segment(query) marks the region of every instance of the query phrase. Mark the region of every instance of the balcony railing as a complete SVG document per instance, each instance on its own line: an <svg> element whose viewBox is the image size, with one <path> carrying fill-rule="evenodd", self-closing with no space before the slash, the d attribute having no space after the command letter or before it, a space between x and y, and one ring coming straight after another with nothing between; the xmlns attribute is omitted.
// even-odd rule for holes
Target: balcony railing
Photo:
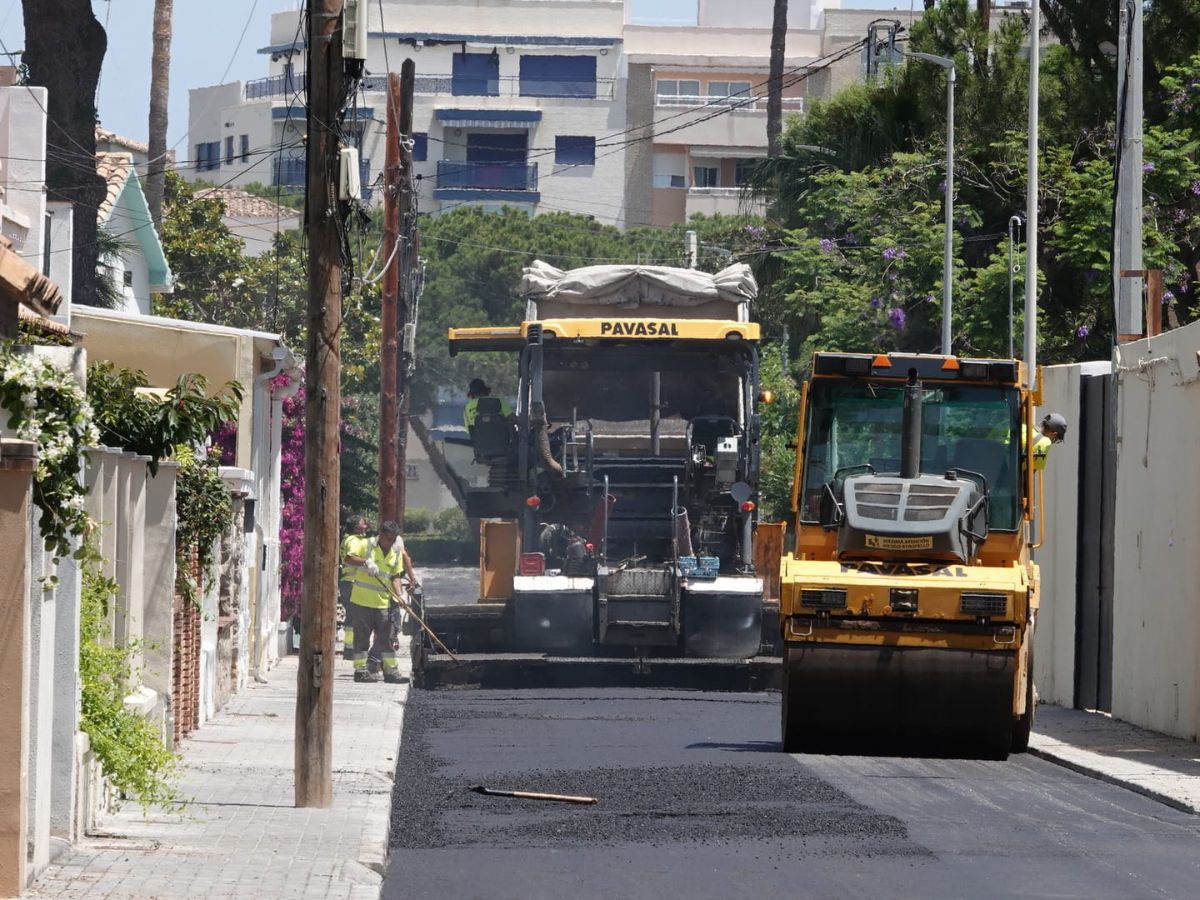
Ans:
<svg viewBox="0 0 1200 900"><path fill-rule="evenodd" d="M717 97L690 95L660 95L656 95L656 105L662 107L710 107L713 112L722 107L732 107L735 111L766 112L768 99L764 96L745 96ZM805 97L782 97L782 110L787 111L803 112Z"/></svg>
<svg viewBox="0 0 1200 900"><path fill-rule="evenodd" d="M272 185L278 186L303 188L306 184L306 159L301 157L277 157L274 161ZM372 192L370 179L371 167L371 159L360 159L360 183L362 187L362 195L364 200L369 200Z"/></svg>
<svg viewBox="0 0 1200 900"><path fill-rule="evenodd" d="M244 85L244 100L250 100L279 97L280 98L291 98L304 92L306 85L306 75L302 72L289 75L283 74L247 81Z"/></svg>
<svg viewBox="0 0 1200 900"><path fill-rule="evenodd" d="M437 187L453 189L521 191L536 191L538 187L538 168L536 163L489 163L440 160L437 169Z"/></svg>

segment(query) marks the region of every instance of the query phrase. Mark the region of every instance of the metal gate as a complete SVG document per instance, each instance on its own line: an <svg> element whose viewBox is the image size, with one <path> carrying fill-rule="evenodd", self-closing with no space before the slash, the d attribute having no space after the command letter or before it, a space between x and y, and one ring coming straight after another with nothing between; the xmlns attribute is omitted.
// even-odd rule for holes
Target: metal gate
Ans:
<svg viewBox="0 0 1200 900"><path fill-rule="evenodd" d="M1079 439L1079 492L1076 607L1074 703L1076 708L1110 711L1112 695L1114 513L1115 509L1115 386L1112 374L1089 374L1081 373Z"/></svg>

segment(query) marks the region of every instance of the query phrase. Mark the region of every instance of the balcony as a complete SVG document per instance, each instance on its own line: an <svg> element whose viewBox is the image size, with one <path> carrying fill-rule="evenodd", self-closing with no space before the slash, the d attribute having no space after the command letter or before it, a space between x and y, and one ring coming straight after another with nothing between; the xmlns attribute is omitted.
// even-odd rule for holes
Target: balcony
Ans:
<svg viewBox="0 0 1200 900"><path fill-rule="evenodd" d="M447 75L416 75L413 90L420 95L482 96L515 98L524 97L612 100L615 92L615 78L602 78L583 80L543 80L506 76L495 78L457 78ZM305 90L305 73L297 73L291 76L279 75L247 81L243 88L245 100L292 98ZM364 76L363 89L372 92L384 92L387 88L387 74Z"/></svg>
<svg viewBox="0 0 1200 900"><path fill-rule="evenodd" d="M302 189L306 186L306 159L302 157L278 157L273 160L273 176L272 185L277 186ZM360 159L359 166L363 200L369 201L372 193L370 176L371 170L371 159Z"/></svg>
<svg viewBox="0 0 1200 900"><path fill-rule="evenodd" d="M733 112L759 112L765 114L767 107L767 98L763 96L742 96L720 97L669 94L656 96L656 106L693 108L708 107L703 111L715 113L722 107L730 107ZM783 112L804 112L804 97L785 97L781 98Z"/></svg>
<svg viewBox="0 0 1200 900"><path fill-rule="evenodd" d="M437 169L437 188L460 190L533 191L538 190L538 167L536 163L470 162L451 160L440 160Z"/></svg>
<svg viewBox="0 0 1200 900"><path fill-rule="evenodd" d="M685 221L698 214L709 216L718 215L760 215L765 213L765 202L762 198L747 196L740 187L722 187L706 188L693 186L687 190L684 209Z"/></svg>
<svg viewBox="0 0 1200 900"><path fill-rule="evenodd" d="M243 84L244 100L268 99L273 98L291 98L302 94L306 88L306 77L304 72L289 75L283 74L248 81Z"/></svg>

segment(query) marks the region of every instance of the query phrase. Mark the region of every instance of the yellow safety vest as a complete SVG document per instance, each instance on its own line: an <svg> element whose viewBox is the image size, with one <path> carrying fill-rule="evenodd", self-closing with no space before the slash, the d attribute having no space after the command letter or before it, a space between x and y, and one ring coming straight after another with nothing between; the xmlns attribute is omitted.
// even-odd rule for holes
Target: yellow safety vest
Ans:
<svg viewBox="0 0 1200 900"><path fill-rule="evenodd" d="M350 534L343 538L341 545L341 551L342 581L353 582L358 567L348 564L345 559L349 556L365 557L369 543L368 537L355 534Z"/></svg>
<svg viewBox="0 0 1200 900"><path fill-rule="evenodd" d="M477 418L477 409L479 398L468 398L464 411L464 425L469 429L473 428ZM513 414L510 405L502 398L499 399L500 415L507 417Z"/></svg>
<svg viewBox="0 0 1200 900"><path fill-rule="evenodd" d="M1052 440L1048 437L1035 430L1036 437L1033 447L1033 467L1035 471L1045 470L1048 455L1053 444ZM1025 451L1027 437L1026 430L1026 426L1022 424L1022 451Z"/></svg>
<svg viewBox="0 0 1200 900"><path fill-rule="evenodd" d="M373 538L369 540L364 557L373 560L378 565L380 574L378 580L364 567L354 568L354 586L351 593L350 603L364 607L376 609L387 609L389 605L391 580L404 573L403 540L398 536L388 552L378 546L377 539ZM388 588L380 584L381 579Z"/></svg>

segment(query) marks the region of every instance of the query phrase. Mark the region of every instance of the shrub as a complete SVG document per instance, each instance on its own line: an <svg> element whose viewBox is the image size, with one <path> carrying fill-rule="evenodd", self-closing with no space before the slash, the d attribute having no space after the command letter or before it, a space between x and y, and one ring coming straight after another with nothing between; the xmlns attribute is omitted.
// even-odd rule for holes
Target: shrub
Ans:
<svg viewBox="0 0 1200 900"><path fill-rule="evenodd" d="M434 514L428 509L421 507L405 509L404 529L405 535L420 535L429 531L435 520Z"/></svg>
<svg viewBox="0 0 1200 900"><path fill-rule="evenodd" d="M456 506L439 512L433 519L433 529L435 533L460 541L471 541L475 538L471 532L468 521L460 508Z"/></svg>

